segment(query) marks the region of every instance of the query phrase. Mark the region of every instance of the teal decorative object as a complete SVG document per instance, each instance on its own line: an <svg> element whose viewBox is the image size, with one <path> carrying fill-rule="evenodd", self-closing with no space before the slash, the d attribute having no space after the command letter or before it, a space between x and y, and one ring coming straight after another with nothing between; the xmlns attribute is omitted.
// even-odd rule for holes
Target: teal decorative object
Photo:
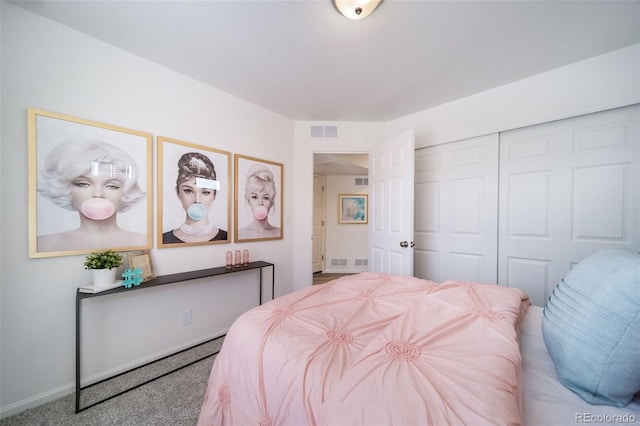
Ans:
<svg viewBox="0 0 640 426"><path fill-rule="evenodd" d="M126 288L131 288L132 286L136 286L140 285L143 280L141 276L142 272L141 268L134 268L132 269L127 269L123 272L122 276L123 280L123 286Z"/></svg>

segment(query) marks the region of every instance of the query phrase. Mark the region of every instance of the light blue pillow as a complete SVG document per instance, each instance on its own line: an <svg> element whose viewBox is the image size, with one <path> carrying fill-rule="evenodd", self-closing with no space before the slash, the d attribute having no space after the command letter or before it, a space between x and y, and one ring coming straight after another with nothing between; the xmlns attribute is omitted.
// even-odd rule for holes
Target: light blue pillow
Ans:
<svg viewBox="0 0 640 426"><path fill-rule="evenodd" d="M562 383L589 403L611 405L621 407L627 405L640 390L640 254L624 249L604 249L586 258L572 269L556 288L545 305L542 326L543 337Z"/></svg>

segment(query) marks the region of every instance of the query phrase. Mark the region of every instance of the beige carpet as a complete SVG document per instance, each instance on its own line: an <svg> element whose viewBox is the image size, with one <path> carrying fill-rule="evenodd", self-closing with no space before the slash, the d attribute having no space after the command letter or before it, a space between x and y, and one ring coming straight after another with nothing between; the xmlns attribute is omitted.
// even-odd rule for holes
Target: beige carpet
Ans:
<svg viewBox="0 0 640 426"><path fill-rule="evenodd" d="M192 426L196 425L204 397L210 371L216 355L212 355L189 366L75 414L75 395L71 394L4 419L0 420L0 426ZM147 380L146 375L151 373L155 375L162 371L148 371L166 369L171 371L176 365L185 365L207 353L217 352L222 345L223 337L214 341L154 364L102 383L83 392L81 407L89 406L96 398L101 399L110 394L114 395L121 390L121 385L128 387Z"/></svg>

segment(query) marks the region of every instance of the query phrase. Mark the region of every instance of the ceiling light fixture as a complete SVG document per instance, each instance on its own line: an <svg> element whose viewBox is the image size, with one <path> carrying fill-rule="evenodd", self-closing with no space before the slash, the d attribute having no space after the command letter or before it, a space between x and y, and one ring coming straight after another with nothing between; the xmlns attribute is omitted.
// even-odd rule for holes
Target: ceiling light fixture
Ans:
<svg viewBox="0 0 640 426"><path fill-rule="evenodd" d="M333 5L337 11L347 18L353 20L359 20L364 18L371 14L378 6L382 0L331 0Z"/></svg>

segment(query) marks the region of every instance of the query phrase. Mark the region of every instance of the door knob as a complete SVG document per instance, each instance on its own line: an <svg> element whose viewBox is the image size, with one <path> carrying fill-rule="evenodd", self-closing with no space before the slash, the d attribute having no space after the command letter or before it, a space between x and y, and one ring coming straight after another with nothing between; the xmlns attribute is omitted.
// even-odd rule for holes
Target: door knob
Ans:
<svg viewBox="0 0 640 426"><path fill-rule="evenodd" d="M407 248L409 245L410 244L406 241L402 241L401 243L400 241L400 246L403 248Z"/></svg>

